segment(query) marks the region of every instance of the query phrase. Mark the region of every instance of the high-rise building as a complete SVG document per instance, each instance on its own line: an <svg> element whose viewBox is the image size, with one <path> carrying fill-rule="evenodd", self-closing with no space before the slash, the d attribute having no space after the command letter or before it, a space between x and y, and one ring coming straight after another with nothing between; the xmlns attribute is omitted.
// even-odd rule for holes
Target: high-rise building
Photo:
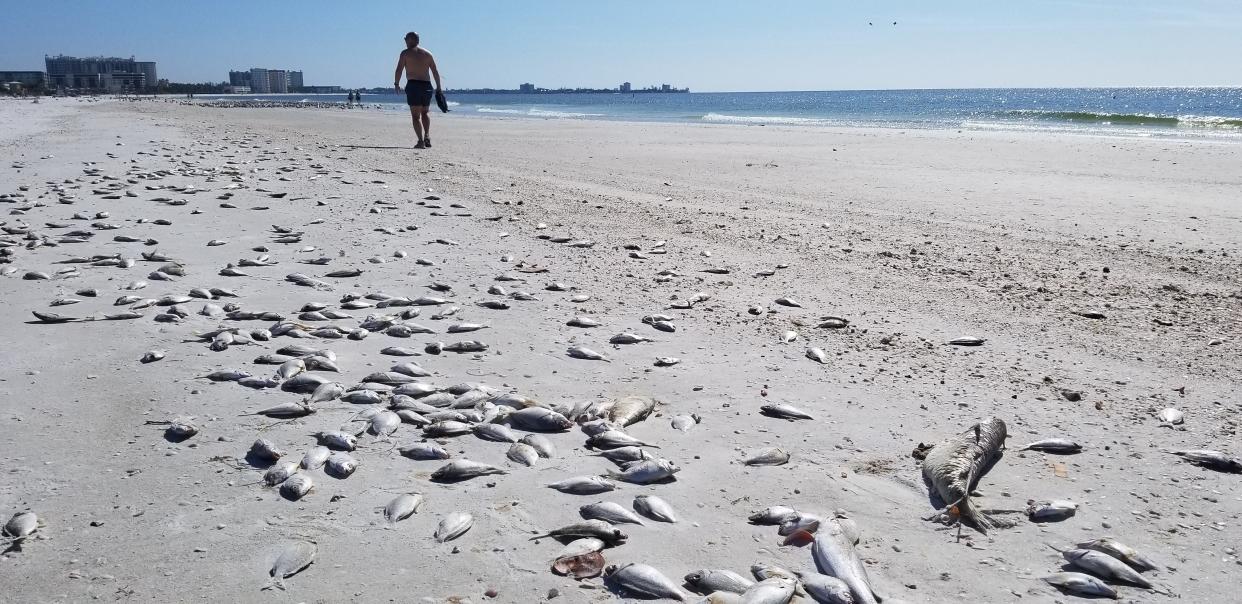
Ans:
<svg viewBox="0 0 1242 604"><path fill-rule="evenodd" d="M523 93L531 93L535 92L535 86L530 83L524 83L519 86L519 91Z"/></svg>
<svg viewBox="0 0 1242 604"><path fill-rule="evenodd" d="M126 59L114 57L94 57L82 58L59 55L54 57L45 56L45 63L50 84L59 87L101 90L116 92L137 91L157 86L156 63L147 61L140 62L132 58Z"/></svg>
<svg viewBox="0 0 1242 604"><path fill-rule="evenodd" d="M252 68L250 71L250 77L251 81L250 86L252 92L256 94L263 94L270 93L268 70L261 68Z"/></svg>
<svg viewBox="0 0 1242 604"><path fill-rule="evenodd" d="M288 78L288 72L284 70L267 70L268 80L269 93L287 93L289 81Z"/></svg>
<svg viewBox="0 0 1242 604"><path fill-rule="evenodd" d="M252 82L251 77L251 71L229 71L229 81L230 85L235 87L240 86L250 87Z"/></svg>
<svg viewBox="0 0 1242 604"><path fill-rule="evenodd" d="M288 71L288 88L290 92L300 92L304 88L303 75L302 71Z"/></svg>
<svg viewBox="0 0 1242 604"><path fill-rule="evenodd" d="M630 82L624 82L619 86L619 91L625 93L631 92L632 86Z"/></svg>
<svg viewBox="0 0 1242 604"><path fill-rule="evenodd" d="M135 64L140 72L144 74L144 83L147 88L154 88L157 84L158 80L156 68L156 63L152 61L136 61Z"/></svg>

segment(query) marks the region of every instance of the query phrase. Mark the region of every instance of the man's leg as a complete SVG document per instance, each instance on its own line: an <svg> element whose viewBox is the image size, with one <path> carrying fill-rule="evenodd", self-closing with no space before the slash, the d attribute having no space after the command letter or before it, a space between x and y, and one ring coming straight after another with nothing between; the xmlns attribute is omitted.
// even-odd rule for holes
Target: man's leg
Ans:
<svg viewBox="0 0 1242 604"><path fill-rule="evenodd" d="M424 107L421 111L421 115L422 129L424 133L424 140L427 147L431 147L430 136L430 114L429 107Z"/></svg>
<svg viewBox="0 0 1242 604"><path fill-rule="evenodd" d="M419 113L419 108L416 106L410 106L413 125L418 140L415 148L424 148L423 136L423 131Z"/></svg>

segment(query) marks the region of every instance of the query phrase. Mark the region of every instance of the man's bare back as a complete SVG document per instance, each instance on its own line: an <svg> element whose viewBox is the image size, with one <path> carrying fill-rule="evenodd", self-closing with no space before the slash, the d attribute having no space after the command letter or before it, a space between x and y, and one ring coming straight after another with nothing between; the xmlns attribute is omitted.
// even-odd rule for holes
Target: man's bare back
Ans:
<svg viewBox="0 0 1242 604"><path fill-rule="evenodd" d="M412 80L431 81L431 69L434 64L434 58L432 54L425 49L420 47L404 49L400 54L399 60L404 68L406 78Z"/></svg>

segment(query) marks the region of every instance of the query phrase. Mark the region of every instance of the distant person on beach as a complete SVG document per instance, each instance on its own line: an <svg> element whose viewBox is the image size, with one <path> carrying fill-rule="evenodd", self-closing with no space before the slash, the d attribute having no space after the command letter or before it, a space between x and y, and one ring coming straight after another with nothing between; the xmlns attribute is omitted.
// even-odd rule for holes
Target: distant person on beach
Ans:
<svg viewBox="0 0 1242 604"><path fill-rule="evenodd" d="M403 69L407 79L404 91L411 113L414 129L418 139L415 148L420 149L432 147L429 135L430 123L429 110L435 91L441 89L441 79L433 55L419 45L420 38L416 32L410 32L405 35L406 49L401 52L399 56L394 79L394 88L401 93L401 78ZM433 75L435 82L434 89L430 80Z"/></svg>

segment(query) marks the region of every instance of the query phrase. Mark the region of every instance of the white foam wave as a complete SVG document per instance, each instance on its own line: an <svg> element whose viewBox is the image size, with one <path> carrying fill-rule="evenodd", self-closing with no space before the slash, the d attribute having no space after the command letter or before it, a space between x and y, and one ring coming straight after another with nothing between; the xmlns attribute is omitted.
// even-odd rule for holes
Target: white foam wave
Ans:
<svg viewBox="0 0 1242 604"><path fill-rule="evenodd" d="M605 114L597 113L572 112L549 110L536 108L522 109L497 108L484 106L477 106L475 110L479 113L487 113L517 115L524 115L532 117L549 118L563 118L567 119L580 118L603 116Z"/></svg>
<svg viewBox="0 0 1242 604"><path fill-rule="evenodd" d="M702 121L717 123L760 124L813 125L832 125L837 122L823 119L783 116L739 116L714 113L709 113L701 117Z"/></svg>

